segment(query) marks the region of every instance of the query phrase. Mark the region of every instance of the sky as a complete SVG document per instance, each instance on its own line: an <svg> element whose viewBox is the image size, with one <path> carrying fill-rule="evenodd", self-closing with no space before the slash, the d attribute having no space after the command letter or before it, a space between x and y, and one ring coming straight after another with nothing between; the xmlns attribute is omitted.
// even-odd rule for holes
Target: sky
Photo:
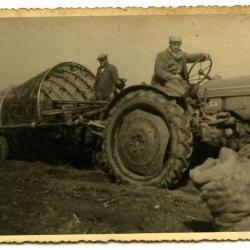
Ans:
<svg viewBox="0 0 250 250"><path fill-rule="evenodd" d="M97 56L101 53L108 53L110 63L117 66L120 77L126 78L129 84L144 82L150 83L153 72L154 61L157 54L167 48L169 35L175 35L182 36L183 42L182 49L188 53L204 52L209 53L213 60L213 69L211 74L221 75L223 77L227 77L243 75L250 75L250 15L224 15L219 15L151 16L73 17L34 17L12 18L0 18L0 72L1 76L0 83L0 89L20 84L43 71L61 62L70 61L82 64L95 73L98 66Z"/></svg>

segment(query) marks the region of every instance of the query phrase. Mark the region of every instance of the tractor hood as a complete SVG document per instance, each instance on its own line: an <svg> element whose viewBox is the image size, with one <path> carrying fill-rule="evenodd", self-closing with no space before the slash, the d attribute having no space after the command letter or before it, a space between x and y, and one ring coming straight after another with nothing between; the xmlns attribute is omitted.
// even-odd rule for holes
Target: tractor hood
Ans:
<svg viewBox="0 0 250 250"><path fill-rule="evenodd" d="M234 77L230 78L218 79L209 80L199 87L198 96L201 97L222 97L237 96L241 96L250 95L250 76L241 76L239 77Z"/></svg>

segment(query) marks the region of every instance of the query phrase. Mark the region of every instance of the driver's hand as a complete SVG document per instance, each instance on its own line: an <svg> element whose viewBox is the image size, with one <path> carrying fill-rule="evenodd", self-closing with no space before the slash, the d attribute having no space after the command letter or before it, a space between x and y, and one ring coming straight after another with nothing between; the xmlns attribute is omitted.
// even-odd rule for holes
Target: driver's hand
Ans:
<svg viewBox="0 0 250 250"><path fill-rule="evenodd" d="M205 58L205 60L210 60L211 58L212 57L208 54L204 54Z"/></svg>

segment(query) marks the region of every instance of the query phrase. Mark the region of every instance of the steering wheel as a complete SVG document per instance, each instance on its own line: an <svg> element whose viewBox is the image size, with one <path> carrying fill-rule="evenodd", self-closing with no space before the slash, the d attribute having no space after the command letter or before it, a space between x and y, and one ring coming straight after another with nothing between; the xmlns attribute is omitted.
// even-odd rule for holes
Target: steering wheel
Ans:
<svg viewBox="0 0 250 250"><path fill-rule="evenodd" d="M209 79L209 76L208 76L211 70L212 66L212 59L209 57L206 61L202 61L200 58L194 62L192 66L190 68L187 75L187 81L190 85L194 86L199 84L206 79Z"/></svg>

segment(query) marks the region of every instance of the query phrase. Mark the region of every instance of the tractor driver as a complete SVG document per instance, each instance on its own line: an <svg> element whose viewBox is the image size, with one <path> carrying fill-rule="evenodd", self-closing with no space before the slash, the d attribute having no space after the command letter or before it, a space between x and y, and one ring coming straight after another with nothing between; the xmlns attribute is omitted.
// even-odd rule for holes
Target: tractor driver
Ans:
<svg viewBox="0 0 250 250"><path fill-rule="evenodd" d="M95 83L96 100L110 100L113 96L116 89L116 84L118 80L118 71L116 67L108 62L108 58L107 54L100 54L97 58L100 64L99 68L98 66Z"/></svg>
<svg viewBox="0 0 250 250"><path fill-rule="evenodd" d="M209 59L211 55L202 53L194 54L187 54L181 50L182 41L181 37L171 36L169 39L169 47L164 51L159 53L156 58L155 63L154 69L154 73L151 84L153 85L168 86L173 88L183 96L187 96L186 95L190 89L190 87L187 83L188 74L187 73L187 63L195 63L199 58L201 62Z"/></svg>

